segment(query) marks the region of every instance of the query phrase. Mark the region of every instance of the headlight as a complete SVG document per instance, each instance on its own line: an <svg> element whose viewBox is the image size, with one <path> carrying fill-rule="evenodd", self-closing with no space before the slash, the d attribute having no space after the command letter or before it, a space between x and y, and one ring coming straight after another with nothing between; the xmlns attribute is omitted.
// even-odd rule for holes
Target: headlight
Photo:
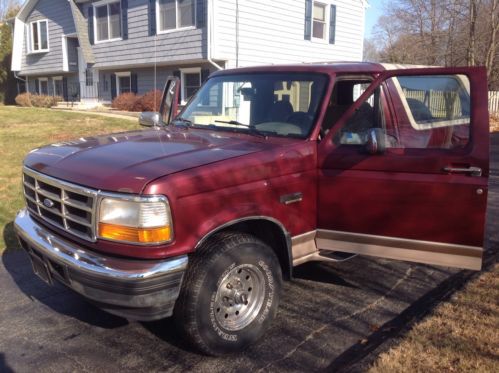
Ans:
<svg viewBox="0 0 499 373"><path fill-rule="evenodd" d="M106 197L101 200L99 212L98 234L100 238L135 244L157 244L171 241L173 237L170 207L165 197L136 197L122 199L111 197Z"/></svg>

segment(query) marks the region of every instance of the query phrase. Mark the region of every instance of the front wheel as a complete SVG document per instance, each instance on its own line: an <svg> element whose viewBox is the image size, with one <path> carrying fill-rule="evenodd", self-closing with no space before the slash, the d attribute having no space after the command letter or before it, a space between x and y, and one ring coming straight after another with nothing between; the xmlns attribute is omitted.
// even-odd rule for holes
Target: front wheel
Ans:
<svg viewBox="0 0 499 373"><path fill-rule="evenodd" d="M264 243L251 235L239 233L223 232L211 237L191 258L174 314L177 324L189 342L202 352L211 355L222 355L240 351L260 338L264 333L275 316L277 310L282 281L280 265L274 251Z"/></svg>

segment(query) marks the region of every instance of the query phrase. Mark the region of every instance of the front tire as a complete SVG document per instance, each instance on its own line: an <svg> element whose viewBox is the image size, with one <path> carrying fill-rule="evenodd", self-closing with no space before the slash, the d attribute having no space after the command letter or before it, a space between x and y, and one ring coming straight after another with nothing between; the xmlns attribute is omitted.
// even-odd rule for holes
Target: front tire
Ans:
<svg viewBox="0 0 499 373"><path fill-rule="evenodd" d="M282 277L279 261L271 248L255 237L248 234L228 232L222 232L213 236L191 257L180 295L174 311L176 322L189 343L202 352L209 355L223 355L240 351L260 338L265 332L276 315L282 283Z"/></svg>

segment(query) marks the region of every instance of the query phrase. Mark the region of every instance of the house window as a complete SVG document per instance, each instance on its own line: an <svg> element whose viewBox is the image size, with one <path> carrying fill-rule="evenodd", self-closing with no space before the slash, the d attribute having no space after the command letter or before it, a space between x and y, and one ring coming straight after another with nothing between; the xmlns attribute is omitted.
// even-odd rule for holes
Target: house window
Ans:
<svg viewBox="0 0 499 373"><path fill-rule="evenodd" d="M43 95L48 95L48 78L39 78L38 81L38 94Z"/></svg>
<svg viewBox="0 0 499 373"><path fill-rule="evenodd" d="M165 32L177 29L186 28L195 26L195 16L196 12L195 7L195 0L157 0L157 10L158 28L159 32Z"/></svg>
<svg viewBox="0 0 499 373"><path fill-rule="evenodd" d="M95 38L96 38L95 42L99 42L117 40L121 38L121 1L114 1L112 2L101 2L94 5L94 16Z"/></svg>
<svg viewBox="0 0 499 373"><path fill-rule="evenodd" d="M129 72L119 72L121 73L116 73L116 83L117 91L118 95L131 92L131 73Z"/></svg>
<svg viewBox="0 0 499 373"><path fill-rule="evenodd" d="M48 39L48 20L41 20L35 21L30 23L30 30L31 34L30 43L30 52L34 53L35 52L46 52L49 50Z"/></svg>
<svg viewBox="0 0 499 373"><path fill-rule="evenodd" d="M327 5L314 1L313 6L313 16L312 33L312 37L317 39L321 39L325 40L327 33Z"/></svg>
<svg viewBox="0 0 499 373"><path fill-rule="evenodd" d="M63 95L63 82L62 77L53 77L53 91L55 96L59 96L62 97Z"/></svg>
<svg viewBox="0 0 499 373"><path fill-rule="evenodd" d="M197 91L201 85L201 73L199 68L195 68L193 69L186 69L182 70L181 80L182 90L182 102L187 102Z"/></svg>

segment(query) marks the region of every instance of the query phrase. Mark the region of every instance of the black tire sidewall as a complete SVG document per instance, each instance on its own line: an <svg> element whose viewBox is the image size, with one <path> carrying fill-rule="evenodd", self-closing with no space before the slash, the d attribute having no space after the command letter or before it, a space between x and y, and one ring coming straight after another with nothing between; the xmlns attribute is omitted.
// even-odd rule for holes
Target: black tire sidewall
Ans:
<svg viewBox="0 0 499 373"><path fill-rule="evenodd" d="M214 260L206 269L206 273L202 283L201 290L197 296L196 319L199 334L205 344L217 354L224 354L239 351L261 337L275 316L277 310L281 285L280 266L272 250L262 243L256 241L238 244L225 251ZM238 331L227 330L220 325L215 316L214 303L219 283L231 269L244 264L250 264L262 271L265 283L265 298L258 314L252 322L242 329Z"/></svg>

